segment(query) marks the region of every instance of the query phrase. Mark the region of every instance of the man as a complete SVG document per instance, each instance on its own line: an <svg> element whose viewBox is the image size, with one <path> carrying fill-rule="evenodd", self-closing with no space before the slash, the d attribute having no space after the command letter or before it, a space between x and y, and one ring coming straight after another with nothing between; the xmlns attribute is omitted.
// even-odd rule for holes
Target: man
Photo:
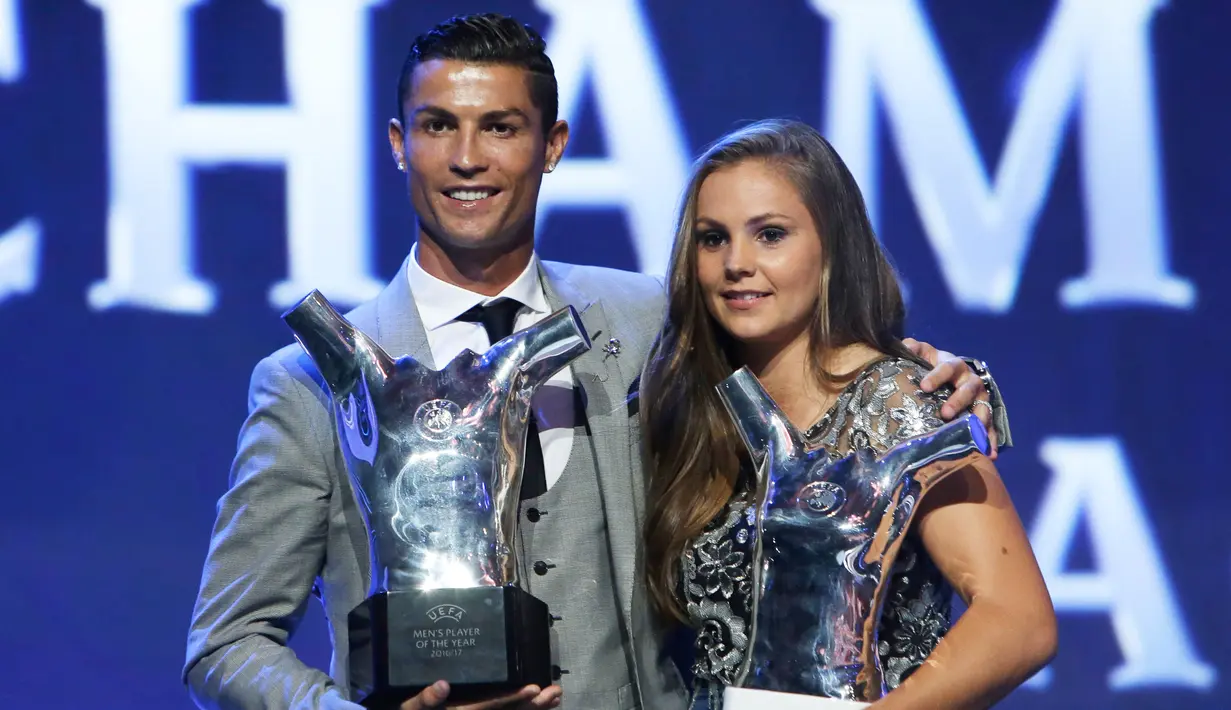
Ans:
<svg viewBox="0 0 1231 710"><path fill-rule="evenodd" d="M398 85L398 118L390 121L389 138L396 166L407 175L408 192L418 223L417 244L382 294L347 315L387 351L441 367L465 347L482 353L509 328L522 329L564 305L573 304L596 345L535 395L519 521L521 584L551 608L560 686L531 687L502 701L538 708L564 703L568 708L683 708L686 695L678 674L666 655L635 580L642 483L636 430L635 383L663 310L662 284L652 276L539 261L534 255L535 209L542 176L556 167L568 141L568 125L557 119L556 81L541 39L532 29L497 15L452 18L415 40ZM302 349L292 344L258 363L250 382L249 415L243 425L227 492L222 498L191 626L184 678L200 707L253 708L359 708L349 700L347 613L362 601L368 587L368 541L338 445L329 395ZM323 599L334 648L330 675L306 666L285 645L311 592ZM984 385L959 359L949 358L932 373L933 385L953 382L955 413L970 405ZM403 705L408 710L438 706L448 694L443 683ZM505 330L492 324L503 310Z"/></svg>

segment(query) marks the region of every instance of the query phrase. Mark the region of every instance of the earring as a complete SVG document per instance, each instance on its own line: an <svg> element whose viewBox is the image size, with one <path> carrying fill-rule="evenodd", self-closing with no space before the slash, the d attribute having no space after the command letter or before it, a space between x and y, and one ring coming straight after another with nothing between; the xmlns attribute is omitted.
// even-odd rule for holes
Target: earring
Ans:
<svg viewBox="0 0 1231 710"><path fill-rule="evenodd" d="M397 163L397 167L400 172L405 172L406 166L404 160L399 156Z"/></svg>
<svg viewBox="0 0 1231 710"><path fill-rule="evenodd" d="M554 163L549 163L547 166L547 172L553 172L556 166L556 163L552 162Z"/></svg>

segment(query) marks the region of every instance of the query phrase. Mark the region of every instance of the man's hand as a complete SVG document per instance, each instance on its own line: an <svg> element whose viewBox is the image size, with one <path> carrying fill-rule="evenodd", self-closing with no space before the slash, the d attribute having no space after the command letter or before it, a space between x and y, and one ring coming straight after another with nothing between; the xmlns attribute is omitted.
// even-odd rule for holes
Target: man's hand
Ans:
<svg viewBox="0 0 1231 710"><path fill-rule="evenodd" d="M929 344L907 337L902 343L911 351L931 364L933 368L921 381L921 389L925 392L932 392L944 384L953 385L954 392L946 401L940 413L942 419L948 421L953 419L961 412L973 407L973 411L987 429L991 448L990 459L995 460L998 454L997 433L993 422L990 398L982 380L965 361L949 352L940 351Z"/></svg>
<svg viewBox="0 0 1231 710"><path fill-rule="evenodd" d="M401 710L428 710L434 708L446 708L458 710L491 710L497 708L515 708L515 710L542 710L558 707L561 701L562 693L560 686L553 685L541 690L537 685L527 686L516 693L478 703L465 705L445 704L450 690L448 683L444 681L438 681L401 705Z"/></svg>

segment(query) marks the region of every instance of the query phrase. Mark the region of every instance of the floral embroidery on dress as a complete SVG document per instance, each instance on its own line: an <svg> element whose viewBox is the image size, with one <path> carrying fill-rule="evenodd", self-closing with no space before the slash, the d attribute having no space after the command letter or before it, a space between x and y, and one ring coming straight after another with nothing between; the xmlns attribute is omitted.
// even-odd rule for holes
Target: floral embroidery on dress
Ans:
<svg viewBox="0 0 1231 710"><path fill-rule="evenodd" d="M751 527L755 520L745 497L741 495L734 498L702 535L684 551L682 583L688 616L699 631L694 646L696 650L692 671L698 690L694 695L703 694L702 687L717 690L717 699L709 698L710 708L721 702L721 688L734 682L748 647L748 629L751 612L751 558L753 537Z"/></svg>
<svg viewBox="0 0 1231 710"><path fill-rule="evenodd" d="M950 627L952 590L928 557L921 555L920 574L905 575L898 571L893 581L891 595L887 601L879 632L878 655L882 658L887 688L894 689L921 665ZM921 581L912 584L912 578Z"/></svg>
<svg viewBox="0 0 1231 710"><path fill-rule="evenodd" d="M755 514L745 493L738 493L696 541L686 548L682 561L682 589L688 615L698 633L695 641L693 704L713 710L722 710L722 687L733 682L748 649L752 595L752 555L755 533ZM813 444L825 447L834 461L862 448L881 453L902 441L941 427L940 407L952 391L949 387L924 394L919 386L926 371L913 362L887 357L872 364L842 391L834 405L805 435ZM949 628L953 590L915 539L907 536L893 568L878 633L877 649L888 690L896 688L923 663Z"/></svg>
<svg viewBox="0 0 1231 710"><path fill-rule="evenodd" d="M718 543L706 543L696 549L700 563L697 569L698 578L702 580L706 593L710 595L720 592L725 599L730 599L734 592L736 583L747 579L748 569L743 564L745 553L732 550L733 539L725 539Z"/></svg>

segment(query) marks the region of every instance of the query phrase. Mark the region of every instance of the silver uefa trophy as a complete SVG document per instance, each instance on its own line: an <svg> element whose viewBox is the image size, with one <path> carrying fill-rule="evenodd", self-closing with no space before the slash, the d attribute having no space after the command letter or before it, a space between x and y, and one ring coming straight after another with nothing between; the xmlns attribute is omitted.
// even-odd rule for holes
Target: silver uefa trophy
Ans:
<svg viewBox="0 0 1231 710"><path fill-rule="evenodd" d="M553 679L549 645L550 618L546 605L517 586L516 525L531 396L541 384L592 347L574 308L567 307L493 345L483 356L466 349L440 370L433 370L406 356L395 359L337 312L321 294L315 290L282 316L319 371L335 405L338 437L371 544L369 597L349 615L351 687L366 708L394 707L439 679L451 682L450 701L462 701L515 691L528 684L549 685Z"/></svg>
<svg viewBox="0 0 1231 710"><path fill-rule="evenodd" d="M810 447L750 371L743 367L718 385L717 389L756 465L752 614L748 652L733 688L726 689L729 710L742 706L759 707L767 700L760 690L860 703L875 701L887 693L877 652L877 632L889 574L921 498L936 482L990 451L986 431L976 416L968 414L922 436L906 440L878 457L867 449L830 463L826 449ZM782 707L813 707L802 699L781 696Z"/></svg>

